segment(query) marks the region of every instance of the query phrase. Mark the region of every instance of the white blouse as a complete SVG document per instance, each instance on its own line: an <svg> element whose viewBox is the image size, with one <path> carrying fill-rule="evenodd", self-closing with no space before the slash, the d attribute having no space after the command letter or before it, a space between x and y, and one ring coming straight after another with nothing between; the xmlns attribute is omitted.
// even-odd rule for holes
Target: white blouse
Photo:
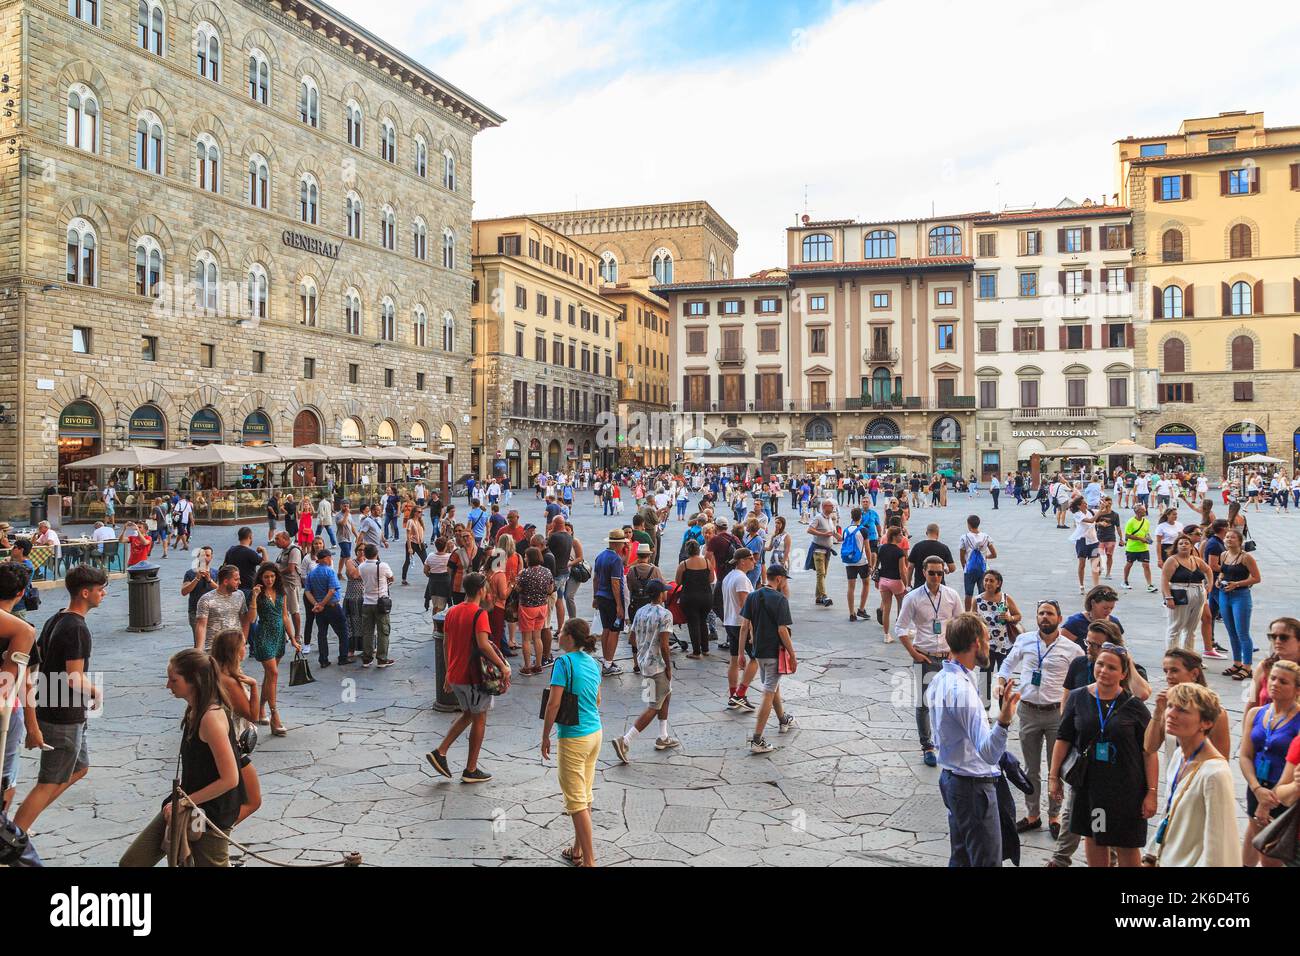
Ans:
<svg viewBox="0 0 1300 956"><path fill-rule="evenodd" d="M1203 762L1180 781L1159 861L1160 867L1238 867L1242 865L1241 842L1237 824L1237 809L1234 796L1232 770L1226 759L1215 759ZM1183 764L1181 749L1169 769L1171 781ZM1164 816L1157 813L1156 821Z"/></svg>

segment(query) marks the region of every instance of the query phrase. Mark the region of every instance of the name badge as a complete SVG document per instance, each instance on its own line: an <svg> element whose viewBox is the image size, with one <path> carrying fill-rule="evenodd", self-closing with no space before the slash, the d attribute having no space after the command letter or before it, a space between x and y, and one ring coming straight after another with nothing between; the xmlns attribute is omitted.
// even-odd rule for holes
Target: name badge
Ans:
<svg viewBox="0 0 1300 956"><path fill-rule="evenodd" d="M932 631L934 635L942 635L943 632L942 623L937 619L932 622Z"/></svg>
<svg viewBox="0 0 1300 956"><path fill-rule="evenodd" d="M1261 754L1256 757L1255 766L1256 775L1260 783L1267 786L1272 782L1272 760L1270 756L1266 754Z"/></svg>
<svg viewBox="0 0 1300 956"><path fill-rule="evenodd" d="M1034 687L1041 687L1042 685L1043 675L1041 671L1035 671L1032 675L1031 682Z"/></svg>
<svg viewBox="0 0 1300 956"><path fill-rule="evenodd" d="M1095 746L1094 755L1098 761L1105 763L1110 763L1112 759L1111 743L1102 741L1104 742L1098 742Z"/></svg>
<svg viewBox="0 0 1300 956"><path fill-rule="evenodd" d="M1160 823L1155 838L1156 845L1163 845L1167 832L1169 821L1168 816Z"/></svg>

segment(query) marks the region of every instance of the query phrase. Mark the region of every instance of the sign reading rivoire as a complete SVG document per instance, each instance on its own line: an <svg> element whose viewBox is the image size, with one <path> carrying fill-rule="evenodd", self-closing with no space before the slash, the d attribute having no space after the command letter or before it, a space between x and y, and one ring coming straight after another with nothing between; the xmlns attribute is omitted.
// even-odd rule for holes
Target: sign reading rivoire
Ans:
<svg viewBox="0 0 1300 956"><path fill-rule="evenodd" d="M313 254L324 256L331 259L338 260L340 255L340 248L338 244L329 242L289 230L285 230L282 234L282 242L286 246Z"/></svg>

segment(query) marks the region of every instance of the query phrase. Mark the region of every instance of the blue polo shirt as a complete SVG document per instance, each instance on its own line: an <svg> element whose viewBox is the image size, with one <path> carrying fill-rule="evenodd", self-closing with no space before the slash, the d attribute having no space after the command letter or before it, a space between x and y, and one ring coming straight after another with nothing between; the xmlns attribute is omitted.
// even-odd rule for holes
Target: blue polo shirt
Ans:
<svg viewBox="0 0 1300 956"><path fill-rule="evenodd" d="M309 573L304 583L306 588L318 602L322 601L331 588L335 592L328 606L335 606L339 604L343 587L333 567L318 563Z"/></svg>
<svg viewBox="0 0 1300 956"><path fill-rule="evenodd" d="M616 579L621 580L624 576L624 561L615 551L607 548L597 556L593 568L594 593L597 598L601 597L613 600L614 596L612 581Z"/></svg>
<svg viewBox="0 0 1300 956"><path fill-rule="evenodd" d="M477 540L482 540L485 534L488 516L486 512L480 508L476 508L467 513L467 518L470 523L472 536Z"/></svg>
<svg viewBox="0 0 1300 956"><path fill-rule="evenodd" d="M868 534L868 540L872 542L879 542L880 534L880 518L878 513L873 509L869 508L863 515L860 527L864 528Z"/></svg>

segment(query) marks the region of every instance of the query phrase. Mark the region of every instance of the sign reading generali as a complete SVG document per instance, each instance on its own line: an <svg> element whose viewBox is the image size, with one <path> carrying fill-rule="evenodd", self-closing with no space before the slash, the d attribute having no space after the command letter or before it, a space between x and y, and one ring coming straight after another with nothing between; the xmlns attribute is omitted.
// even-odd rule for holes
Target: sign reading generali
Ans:
<svg viewBox="0 0 1300 956"><path fill-rule="evenodd" d="M289 230L285 230L282 234L282 243L289 247L336 260L340 258L340 245Z"/></svg>

